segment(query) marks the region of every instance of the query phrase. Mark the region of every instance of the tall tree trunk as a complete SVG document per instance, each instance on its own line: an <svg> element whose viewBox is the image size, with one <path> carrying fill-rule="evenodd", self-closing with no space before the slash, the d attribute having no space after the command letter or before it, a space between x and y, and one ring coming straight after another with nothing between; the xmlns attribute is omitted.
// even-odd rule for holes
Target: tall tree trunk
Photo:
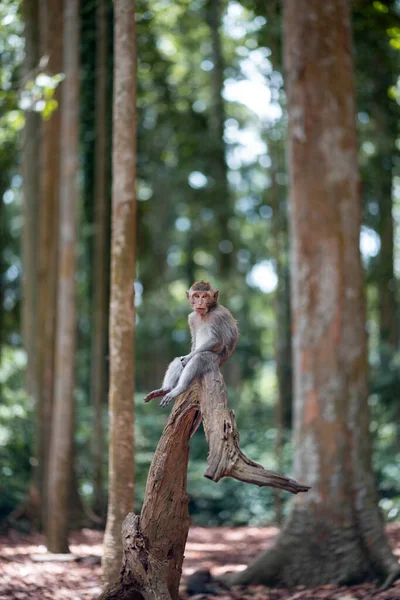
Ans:
<svg viewBox="0 0 400 600"><path fill-rule="evenodd" d="M225 118L225 108L222 94L224 86L224 64L220 32L221 24L221 13L222 9L220 0L208 0L206 5L207 17L211 35L211 56L214 67L211 72L211 100L209 127L210 151L212 158L210 164L211 172L214 179L214 191L220 237L219 257L218 264L220 274L226 277L227 271L232 268L232 248L230 247L232 235L228 227L228 220L232 213L230 194L227 175L228 171L226 161L226 151L224 139Z"/></svg>
<svg viewBox="0 0 400 600"><path fill-rule="evenodd" d="M47 481L54 384L54 368L57 295L58 227L59 207L60 175L59 160L61 147L60 105L50 119L42 122L40 162L40 212L39 235L39 284L37 317L38 339L37 377L38 393L38 427L37 431L40 490L43 523L46 523L47 509ZM51 76L62 71L62 33L63 29L62 8L62 0L40 0L39 10L40 14L41 48L41 55L48 58L47 71ZM55 98L60 104L60 92L57 88Z"/></svg>
<svg viewBox="0 0 400 600"><path fill-rule="evenodd" d="M26 388L29 394L37 401L37 370L36 366L38 333L36 314L37 310L38 252L39 192L39 172L36 161L40 151L40 114L30 110L25 112L25 124L23 138L22 166L23 178L23 215L24 219L22 244L23 262L23 304L22 319L23 341L28 359ZM22 6L25 25L25 84L34 77L36 68L39 62L39 9L37 0L25 0Z"/></svg>
<svg viewBox="0 0 400 600"><path fill-rule="evenodd" d="M276 319L276 330L274 348L276 366L277 388L277 398L275 416L277 433L275 447L275 454L278 472L283 472L283 457L285 438L285 428L291 428L292 404L292 382L291 334L290 289L288 255L288 227L286 198L288 190L277 184L276 175L285 169L283 146L281 141L268 140L269 154L271 158L271 186L268 191L268 199L273 211L271 222L271 252L275 262L278 281L274 304ZM274 490L274 500L277 522L281 524L283 506L281 490Z"/></svg>
<svg viewBox="0 0 400 600"><path fill-rule="evenodd" d="M376 99L373 114L376 126L377 136L377 150L379 158L379 171L381 175L377 183L377 194L379 209L378 231L381 242L377 275L378 298L379 304L379 324L382 362L390 360L397 348L399 339L398 309L396 295L396 279L394 273L394 227L392 211L393 203L392 179L393 175L393 158L396 154L395 142L397 135L395 118L390 119L390 106L385 107L387 112L381 109L380 103L385 100L391 79L384 67L377 64L376 68L381 78L381 85L377 85L375 92Z"/></svg>
<svg viewBox="0 0 400 600"><path fill-rule="evenodd" d="M107 119L108 115L107 98L107 14L105 0L98 0L96 20L97 36L96 61L96 135L95 158L95 227L94 250L94 316L92 342L91 392L94 415L93 442L94 486L94 509L97 514L105 515L105 504L103 474L103 455L104 443L103 410L106 398L107 370L106 352L108 329L108 293L109 289L108 266L108 221L109 217L108 194L108 134Z"/></svg>
<svg viewBox="0 0 400 600"><path fill-rule="evenodd" d="M347 0L307 0L301 4L293 0L284 0L285 58L289 119L289 158L291 193L292 293L295 392L294 423L296 451L294 468L296 477L313 487L307 494L296 500L291 514L274 548L261 556L244 571L233 578L235 584L280 582L288 586L355 582L378 574L393 579L400 569L384 535L372 470L368 403L366 319L363 271L359 251L359 238L361 215L353 82L353 69L349 6Z"/></svg>
<svg viewBox="0 0 400 600"><path fill-rule="evenodd" d="M61 151L60 178L59 265L55 370L54 407L53 411L49 465L48 494L47 547L51 552L66 552L68 548L68 523L70 482L73 436L75 342L76 334L76 306L75 291L77 208L78 193L77 186L78 155L79 89L79 7L78 0L68 0L64 7L64 67L65 79L62 90L61 131L62 146Z"/></svg>
<svg viewBox="0 0 400 600"><path fill-rule="evenodd" d="M115 26L114 33L114 89L113 112L113 166L111 268L110 337L110 382L109 405L110 431L109 454L109 499L106 532L104 540L103 577L107 584L115 580L121 567L122 553L121 526L126 514L133 510L134 488L133 402L134 396L134 292L136 229L136 199L135 190L136 168L136 57L135 4L134 0L115 0L114 9Z"/></svg>

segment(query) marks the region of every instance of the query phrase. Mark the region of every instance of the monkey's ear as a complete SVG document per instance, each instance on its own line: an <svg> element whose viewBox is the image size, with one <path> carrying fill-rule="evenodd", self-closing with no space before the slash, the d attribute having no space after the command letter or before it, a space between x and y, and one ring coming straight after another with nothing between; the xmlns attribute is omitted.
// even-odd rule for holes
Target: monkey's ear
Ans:
<svg viewBox="0 0 400 600"><path fill-rule="evenodd" d="M218 301L219 291L217 290L215 291L214 292L214 300L217 302Z"/></svg>
<svg viewBox="0 0 400 600"><path fill-rule="evenodd" d="M186 296L189 301L190 297L190 291L188 291L190 290L186 291Z"/></svg>

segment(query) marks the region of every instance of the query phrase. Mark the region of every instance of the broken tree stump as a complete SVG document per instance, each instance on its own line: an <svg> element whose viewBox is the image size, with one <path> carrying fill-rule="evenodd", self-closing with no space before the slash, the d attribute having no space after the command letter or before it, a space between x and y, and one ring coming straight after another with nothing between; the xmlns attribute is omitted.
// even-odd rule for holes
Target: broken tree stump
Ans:
<svg viewBox="0 0 400 600"><path fill-rule="evenodd" d="M215 369L194 382L189 389L176 400L156 450L150 467L143 506L140 517L131 513L126 517L122 529L124 556L119 579L104 590L98 600L178 600L183 558L190 522L186 489L190 437L200 423L200 412L209 448L205 477L217 482L223 477L232 477L244 482L284 489L292 493L304 492L310 489L289 478L269 471L245 456L239 446L239 434L234 413L228 409L226 389L217 361Z"/></svg>

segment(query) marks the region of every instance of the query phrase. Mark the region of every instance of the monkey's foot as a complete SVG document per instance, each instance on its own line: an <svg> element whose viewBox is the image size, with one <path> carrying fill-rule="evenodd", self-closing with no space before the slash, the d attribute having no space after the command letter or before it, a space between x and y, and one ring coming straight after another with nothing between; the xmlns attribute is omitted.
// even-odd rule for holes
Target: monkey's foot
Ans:
<svg viewBox="0 0 400 600"><path fill-rule="evenodd" d="M171 401L176 398L176 395L170 392L161 400L160 405L161 407L165 407L168 406Z"/></svg>
<svg viewBox="0 0 400 600"><path fill-rule="evenodd" d="M155 390L151 392L144 398L144 402L146 403L148 402L154 398L158 397L163 396L169 392L170 392L170 389L158 388L160 389Z"/></svg>

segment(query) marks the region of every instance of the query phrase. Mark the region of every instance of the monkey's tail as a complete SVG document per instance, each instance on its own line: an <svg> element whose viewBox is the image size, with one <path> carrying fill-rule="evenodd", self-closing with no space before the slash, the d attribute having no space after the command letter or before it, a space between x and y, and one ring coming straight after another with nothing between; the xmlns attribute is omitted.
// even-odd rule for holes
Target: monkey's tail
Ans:
<svg viewBox="0 0 400 600"><path fill-rule="evenodd" d="M144 398L144 402L146 403L153 399L154 398L163 396L170 392L171 390L167 388L160 388L151 392Z"/></svg>

